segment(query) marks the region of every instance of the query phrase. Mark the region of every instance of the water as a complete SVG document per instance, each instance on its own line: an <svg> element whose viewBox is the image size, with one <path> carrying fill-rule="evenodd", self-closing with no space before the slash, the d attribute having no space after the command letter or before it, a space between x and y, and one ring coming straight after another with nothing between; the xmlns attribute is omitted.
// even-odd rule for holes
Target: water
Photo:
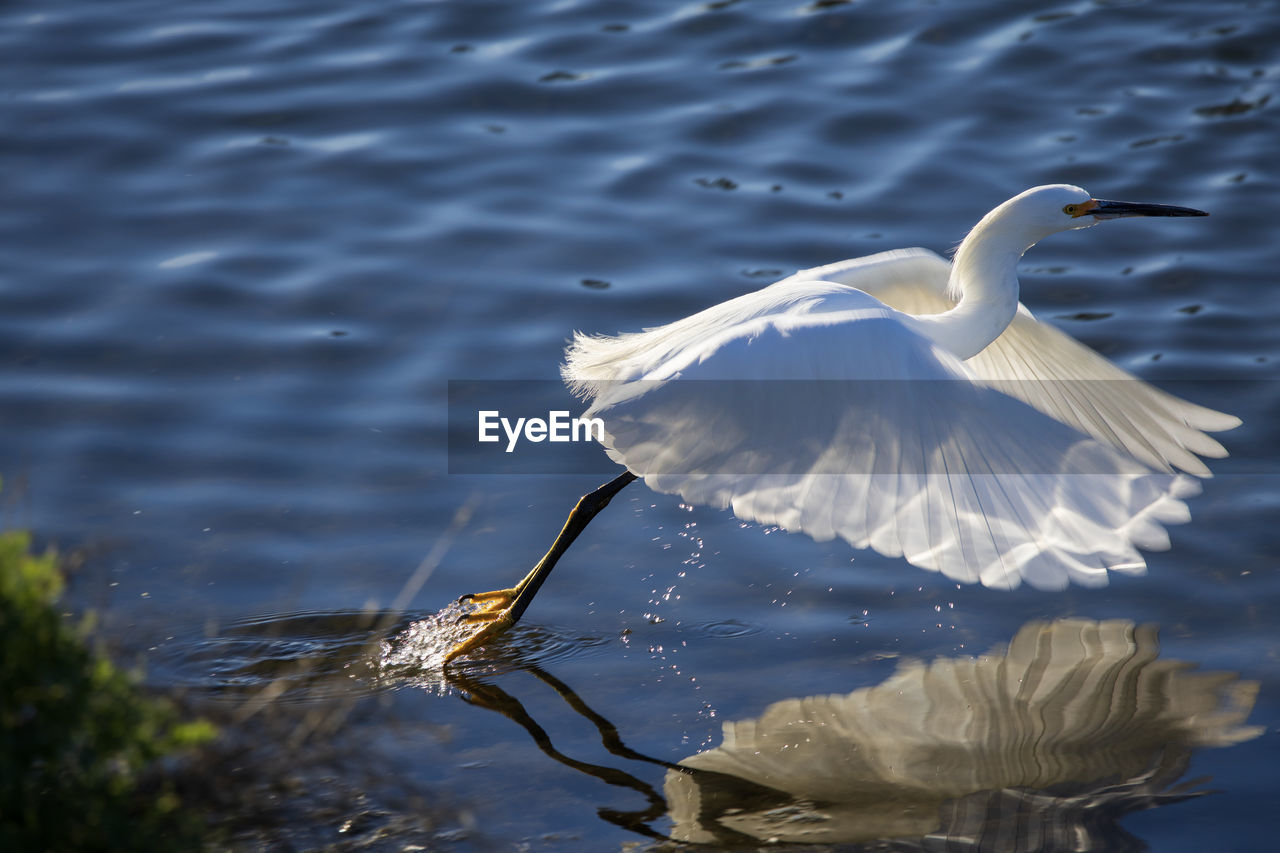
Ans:
<svg viewBox="0 0 1280 853"><path fill-rule="evenodd" d="M673 832L663 793L669 764L721 744L721 723L757 718L774 702L877 686L907 661L979 655L1011 641L1027 621L1069 617L1159 625L1162 655L1260 685L1247 725L1263 727L1247 745L1195 748L1181 779L1212 775L1213 793L1131 814L1100 844L1122 850L1128 836L1162 850L1265 848L1277 776L1277 488L1268 468L1277 440L1274 268L1276 81L1280 73L1280 21L1275 2L1062 3L536 2L520 3L11 4L0 14L7 130L0 142L4 203L0 208L0 472L7 520L85 558L73 594L146 663L151 679L237 700L271 684L302 705L343 696L362 710L342 719L343 735L366 746L361 774L433 791L471 816L439 842L598 850ZM1127 222L1050 238L1023 261L1024 299L1032 309L1135 373L1160 383L1196 378L1201 402L1244 418L1169 552L1149 555L1149 576L1061 594L960 588L897 561L741 524L731 516L630 487L576 544L511 639L448 683L430 666L385 666L398 634L465 592L513 583L540 554L593 477L449 475L446 436L449 380L551 380L572 329L613 333L663 323L805 267L903 245L947 251L986 209L1028 186L1062 180L1107 197L1184 204L1212 211L1208 220ZM341 841L340 824L305 817L311 844ZM604 719L633 754L610 752ZM1123 804L1151 794L1130 778Z"/></svg>

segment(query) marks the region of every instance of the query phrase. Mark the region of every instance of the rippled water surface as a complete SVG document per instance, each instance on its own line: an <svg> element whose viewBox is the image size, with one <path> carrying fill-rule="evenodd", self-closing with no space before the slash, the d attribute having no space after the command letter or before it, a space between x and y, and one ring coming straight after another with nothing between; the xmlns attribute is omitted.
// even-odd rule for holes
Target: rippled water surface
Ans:
<svg viewBox="0 0 1280 853"><path fill-rule="evenodd" d="M467 808L465 826L435 842L599 851L659 836L741 846L845 813L819 796L708 785L678 763L786 701L876 687L913 664L995 653L1038 623L1157 625L1160 633L1109 674L1203 668L1236 705L1167 687L1169 742L1106 778L1065 780L1046 801L1045 779L1000 781L1017 803L951 790L947 832L985 838L972 815L1028 809L1051 835L1084 814L1097 849L1248 850L1270 847L1280 706L1277 439L1276 161L1280 10L1274 2L630 2L231 3L15 3L0 11L6 131L0 138L0 463L6 519L86 559L73 593L145 659L151 679L236 701L267 686L301 704L344 697L365 709L344 723L370 745L365 771L426 786ZM947 251L984 212L1026 186L1074 182L1103 197L1185 204L1212 212L1207 220L1128 221L1051 237L1022 261L1023 299L1034 311L1142 377L1164 384L1194 378L1198 401L1244 418L1169 551L1149 555L1149 575L1059 594L962 588L894 559L766 530L632 486L583 535L510 637L445 680L415 627L464 592L511 584L535 561L594 477L450 475L446 435L449 380L554 380L565 339L575 329L609 333L659 324L761 286L795 269L905 245ZM903 821L871 833L920 845L921 821ZM1204 775L1214 793L1182 799L1176 784ZM1120 730L1071 747L1104 751L1131 736ZM315 819L311 844L344 838ZM897 799L873 810L896 814L925 807Z"/></svg>

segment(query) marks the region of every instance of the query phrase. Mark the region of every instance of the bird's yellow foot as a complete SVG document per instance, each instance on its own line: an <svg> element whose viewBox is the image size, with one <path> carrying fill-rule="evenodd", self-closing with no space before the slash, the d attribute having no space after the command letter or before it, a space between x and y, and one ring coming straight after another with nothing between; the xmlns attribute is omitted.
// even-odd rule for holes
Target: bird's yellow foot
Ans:
<svg viewBox="0 0 1280 853"><path fill-rule="evenodd" d="M517 588L478 593L468 594L458 599L458 604L475 603L480 605L477 609L461 615L458 620L459 624L472 624L480 626L476 633L453 647L445 657L445 664L483 645L488 641L513 625L515 621L511 614L511 606L514 602L519 591Z"/></svg>
<svg viewBox="0 0 1280 853"><path fill-rule="evenodd" d="M478 593L471 593L461 596L458 600L459 604L475 603L480 605L475 611L465 614L464 618L470 621L474 616L483 618L485 614L504 609L512 603L519 592L519 587Z"/></svg>

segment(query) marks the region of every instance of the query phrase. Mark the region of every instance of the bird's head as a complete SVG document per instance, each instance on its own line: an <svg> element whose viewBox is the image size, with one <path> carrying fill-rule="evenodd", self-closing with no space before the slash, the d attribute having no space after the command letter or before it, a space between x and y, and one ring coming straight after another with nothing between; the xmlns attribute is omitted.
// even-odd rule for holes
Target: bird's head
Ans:
<svg viewBox="0 0 1280 853"><path fill-rule="evenodd" d="M1004 203L989 215L1027 229L1037 239L1059 231L1090 227L1103 220L1134 216L1165 217L1206 216L1205 212L1191 208L1160 204L1123 202L1095 198L1079 187L1060 184L1035 187L1024 192Z"/></svg>

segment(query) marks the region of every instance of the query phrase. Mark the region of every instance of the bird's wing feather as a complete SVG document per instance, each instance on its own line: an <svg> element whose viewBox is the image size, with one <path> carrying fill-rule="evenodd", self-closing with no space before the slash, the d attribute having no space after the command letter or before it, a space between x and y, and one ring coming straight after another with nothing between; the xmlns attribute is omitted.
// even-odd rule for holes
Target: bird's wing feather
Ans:
<svg viewBox="0 0 1280 853"><path fill-rule="evenodd" d="M567 350L561 376L573 392L581 397L592 397L610 383L641 378L675 359L692 344L698 344L726 329L764 317L801 313L833 312L862 305L861 295L849 286L832 281L802 280L792 277L767 287L715 305L693 315L663 326L615 336L592 335L576 332Z"/></svg>
<svg viewBox="0 0 1280 853"><path fill-rule="evenodd" d="M1105 584L1108 568L1140 573L1145 566L1135 547L1168 547L1162 523L1185 521L1188 513L1180 499L1195 490L1193 481L1154 471L1007 395L974 383L963 364L908 327L900 314L862 293L850 290L823 304L840 303L841 311L812 312L795 308L773 316L758 316L690 341L641 378L600 384L588 416L604 419L608 453L659 491L678 494L693 503L730 507L739 518L804 532L820 540L838 537L959 580L1009 589L1024 580L1043 588Z"/></svg>
<svg viewBox="0 0 1280 853"><path fill-rule="evenodd" d="M1210 476L1209 468L1197 457L1221 458L1228 455L1223 446L1205 433L1227 430L1239 425L1239 418L1185 401L1138 379L1051 325L1039 322L1021 303L1014 319L996 341L964 364L977 379L1025 402L1053 418L1122 449L1147 464L1167 470L1171 465L1202 478ZM950 263L925 249L906 249L851 260L799 272L778 284L817 278L853 286L906 313L920 315L946 312L956 303L947 293Z"/></svg>

